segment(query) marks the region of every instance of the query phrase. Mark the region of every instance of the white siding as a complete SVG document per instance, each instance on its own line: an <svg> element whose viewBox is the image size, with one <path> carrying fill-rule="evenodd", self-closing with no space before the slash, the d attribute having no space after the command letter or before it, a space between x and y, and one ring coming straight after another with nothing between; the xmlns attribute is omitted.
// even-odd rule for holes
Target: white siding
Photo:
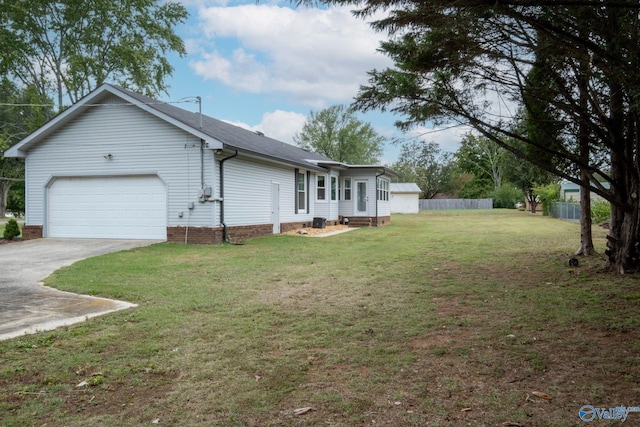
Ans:
<svg viewBox="0 0 640 427"><path fill-rule="evenodd" d="M375 214L376 189L375 174L356 171L343 172L343 176L349 176L352 180L352 200L340 203L340 215L347 216L352 216L356 215L357 181L367 181L367 195L368 199L367 206L367 216L374 216Z"/></svg>
<svg viewBox="0 0 640 427"><path fill-rule="evenodd" d="M326 200L317 200L317 191L312 192L312 202L316 204L314 209L316 217L322 217L328 220L337 220L340 214L339 212L340 206L338 200L332 201L331 198L331 176L336 177L339 181L340 177L337 171L332 171L328 174L323 174L326 178ZM318 183L314 178L314 186Z"/></svg>
<svg viewBox="0 0 640 427"><path fill-rule="evenodd" d="M392 213L397 213L410 214L419 213L419 193L391 193L391 203Z"/></svg>
<svg viewBox="0 0 640 427"><path fill-rule="evenodd" d="M390 190L389 181L387 177L380 177L381 180L387 181L387 192L388 200L377 200L377 213L378 217L383 217L391 215L391 195ZM376 195L377 197L377 192Z"/></svg>
<svg viewBox="0 0 640 427"><path fill-rule="evenodd" d="M280 223L310 221L316 214L314 209L315 187L315 176L312 172L308 190L310 194L310 213L299 214L295 213L295 168L263 162L247 158L242 155L224 162L224 218L227 226L238 226L264 224L271 224L271 195L272 183L278 183L280 187Z"/></svg>
<svg viewBox="0 0 640 427"><path fill-rule="evenodd" d="M26 224L31 225L46 225L46 211L45 202L46 186L54 182L55 177L94 176L157 175L167 186L167 225L211 226L214 221L214 203L199 203L197 198L201 183L200 140L134 106L123 105L119 98L113 97L108 102L112 104L88 108L85 113L37 146L32 148L26 162L27 186L27 213ZM212 150L204 150L204 176L206 185L216 187ZM191 202L195 205L193 210L187 209ZM113 159L105 158L110 153Z"/></svg>
<svg viewBox="0 0 640 427"><path fill-rule="evenodd" d="M357 194L356 185L357 181L367 181L367 212L366 216L372 217L376 215L376 206L378 217L387 216L391 216L391 205L390 200L377 200L377 192L376 171L360 171L356 169L342 172L342 177L351 177L352 181L352 192L350 201L341 201L339 207L339 215L346 216L355 216L359 215L356 211L356 200Z"/></svg>

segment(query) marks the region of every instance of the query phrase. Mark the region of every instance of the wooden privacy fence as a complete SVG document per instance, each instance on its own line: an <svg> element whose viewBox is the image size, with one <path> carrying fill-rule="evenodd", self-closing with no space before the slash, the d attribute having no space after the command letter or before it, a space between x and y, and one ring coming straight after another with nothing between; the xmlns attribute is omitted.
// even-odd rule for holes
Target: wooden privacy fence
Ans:
<svg viewBox="0 0 640 427"><path fill-rule="evenodd" d="M580 220L581 216L581 208L580 204L575 203L559 202L552 202L550 205L550 216L557 218L573 220Z"/></svg>
<svg viewBox="0 0 640 427"><path fill-rule="evenodd" d="M419 210L440 210L463 209L493 209L493 202L491 198L487 199L419 199Z"/></svg>

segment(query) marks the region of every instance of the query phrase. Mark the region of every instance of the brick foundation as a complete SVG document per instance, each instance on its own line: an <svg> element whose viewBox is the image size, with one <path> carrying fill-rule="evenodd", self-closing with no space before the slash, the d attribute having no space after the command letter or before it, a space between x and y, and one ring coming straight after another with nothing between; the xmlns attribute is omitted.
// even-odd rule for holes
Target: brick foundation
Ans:
<svg viewBox="0 0 640 427"><path fill-rule="evenodd" d="M172 243L185 243L185 235L187 244L218 245L223 243L224 235L224 231L222 227L188 227L177 226L179 227L167 227L167 242ZM273 234L273 224L262 224L264 225L239 226L227 227L227 233L230 243L238 243L246 240Z"/></svg>
<svg viewBox="0 0 640 427"><path fill-rule="evenodd" d="M223 243L223 228L219 227L189 227L188 232L186 227L178 226L176 227L167 227L167 242L172 243L185 243L185 235L187 235L187 244L219 245ZM231 242L236 243L246 240L273 234L273 224L264 224L262 225L242 226L228 227L227 231ZM24 225L22 228L22 240L28 240L43 238L43 225ZM376 226L376 217L343 217L349 219L349 225L355 227ZM281 232L284 233L299 228L312 227L314 221L302 221L304 222L281 223ZM377 226L383 226L391 223L391 216L378 218ZM333 220L327 221L327 226L341 224L342 218L339 220Z"/></svg>
<svg viewBox="0 0 640 427"><path fill-rule="evenodd" d="M43 237L43 225L23 225L22 228L22 240L29 240L38 239Z"/></svg>
<svg viewBox="0 0 640 427"><path fill-rule="evenodd" d="M186 243L191 244L214 245L223 243L223 228L201 227L189 227L177 226L175 227L167 227L167 243L185 243L185 238L187 239Z"/></svg>
<svg viewBox="0 0 640 427"><path fill-rule="evenodd" d="M261 237L273 234L273 224L264 224L262 225L244 226L240 226L228 227L227 230L228 236L231 243L238 243L245 240Z"/></svg>

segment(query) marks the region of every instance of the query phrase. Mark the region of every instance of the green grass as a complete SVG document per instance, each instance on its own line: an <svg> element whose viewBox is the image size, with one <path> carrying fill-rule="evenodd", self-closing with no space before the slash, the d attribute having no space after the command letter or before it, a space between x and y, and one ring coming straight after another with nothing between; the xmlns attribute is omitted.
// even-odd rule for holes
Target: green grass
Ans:
<svg viewBox="0 0 640 427"><path fill-rule="evenodd" d="M0 412L4 425L148 425L157 419L161 425L217 426L364 425L407 426L442 425L500 425L508 421L531 425L583 425L576 414L582 405L633 406L640 400L639 294L637 277L622 277L601 273L602 258L582 259L579 268L567 268L566 261L579 245L578 225L514 210L436 212L394 216L391 224L382 228L368 228L321 239L282 235L252 240L243 246L191 246L163 244L88 259L54 273L46 284L64 290L121 299L139 304L138 308L99 317L72 327L0 342ZM604 231L595 228L597 250L604 251ZM554 396L550 401L533 396L535 390ZM294 416L295 408L312 407L306 414Z"/></svg>

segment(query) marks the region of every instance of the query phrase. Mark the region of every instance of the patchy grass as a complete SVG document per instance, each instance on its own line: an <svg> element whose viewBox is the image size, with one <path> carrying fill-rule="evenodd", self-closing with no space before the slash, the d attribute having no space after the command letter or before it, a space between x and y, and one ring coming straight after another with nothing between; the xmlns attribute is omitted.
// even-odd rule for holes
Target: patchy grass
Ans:
<svg viewBox="0 0 640 427"><path fill-rule="evenodd" d="M639 278L602 274L603 258L580 259L580 267L570 268L565 263L579 245L578 225L522 212L497 210L435 212L394 217L391 225L378 229L363 229L317 240L284 235L252 240L244 246L203 247L164 244L88 259L54 273L46 282L55 288L127 300L141 305L137 309L106 315L72 327L0 342L0 408L4 425L150 425L231 426L441 426L474 425L579 426L578 409L585 404L603 407L640 405ZM597 250L604 251L604 230L595 229ZM295 408L313 408L302 415L294 415ZM540 398L532 392L546 392L552 399Z"/></svg>

